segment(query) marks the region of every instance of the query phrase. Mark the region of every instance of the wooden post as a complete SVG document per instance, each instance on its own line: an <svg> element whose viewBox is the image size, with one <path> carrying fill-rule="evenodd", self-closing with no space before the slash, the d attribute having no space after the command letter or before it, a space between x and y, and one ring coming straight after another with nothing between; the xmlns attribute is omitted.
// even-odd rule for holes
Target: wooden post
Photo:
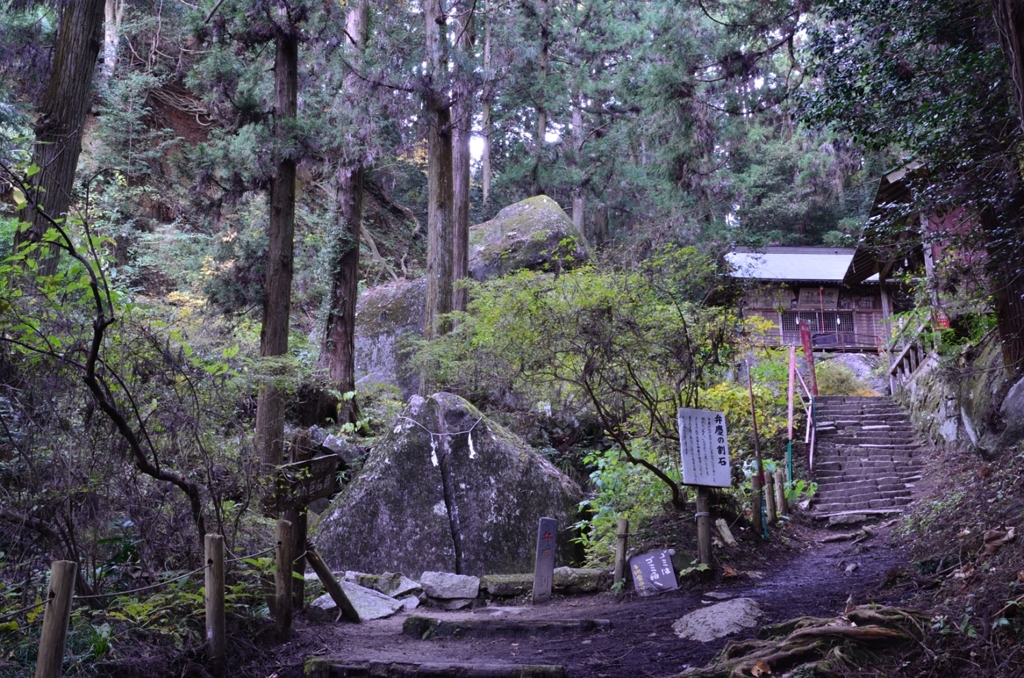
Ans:
<svg viewBox="0 0 1024 678"><path fill-rule="evenodd" d="M711 545L710 522L708 490L706 486L697 486L696 513L698 536L698 548L699 562L710 567L711 565Z"/></svg>
<svg viewBox="0 0 1024 678"><path fill-rule="evenodd" d="M307 530L307 506L305 503L295 508L286 511L283 518L293 523L295 537L293 555L293 570L300 578L293 578L293 608L302 610L304 603L304 577L306 568ZM312 448L307 430L300 430L292 436L290 443L291 463L304 462L310 459L312 455Z"/></svg>
<svg viewBox="0 0 1024 678"><path fill-rule="evenodd" d="M553 575L557 530L557 519L544 517L539 520L533 589L533 600L534 604L550 600L553 582Z"/></svg>
<svg viewBox="0 0 1024 678"><path fill-rule="evenodd" d="M752 488L754 497L753 504L753 516L752 525L756 533L760 536L765 535L765 528L762 518L762 509L764 478L762 457L760 449L756 415L755 400L752 388L752 380L749 359L746 364L747 366L748 388L750 401L752 421L752 429L755 455L756 471L752 480Z"/></svg>
<svg viewBox="0 0 1024 678"><path fill-rule="evenodd" d="M292 609L301 609L304 603L304 578L306 561L304 554L306 550L306 515L305 506L289 509L283 512L282 517L292 525L293 542L291 547L292 571L297 574L303 579L292 578L291 588L292 592Z"/></svg>
<svg viewBox="0 0 1024 678"><path fill-rule="evenodd" d="M226 651L225 616L223 535L206 534L204 542L206 567L205 572L205 625L211 673L218 678L224 674Z"/></svg>
<svg viewBox="0 0 1024 678"><path fill-rule="evenodd" d="M276 548L275 589L275 618L278 635L283 639L287 637L292 621L292 554L294 542L294 532L292 523L283 519L278 519L276 526L277 543Z"/></svg>
<svg viewBox="0 0 1024 678"><path fill-rule="evenodd" d="M785 481L786 483L785 473L779 468L775 473L775 484L776 506L777 510L780 515L789 515L789 510L785 495Z"/></svg>
<svg viewBox="0 0 1024 678"><path fill-rule="evenodd" d="M51 567L51 574L36 664L35 678L60 678L69 626L75 582L77 574L77 563L70 561L54 561Z"/></svg>
<svg viewBox="0 0 1024 678"><path fill-rule="evenodd" d="M774 525L777 521L777 516L775 500L775 475L770 472L765 475L765 497L767 518L769 525Z"/></svg>
<svg viewBox="0 0 1024 678"><path fill-rule="evenodd" d="M614 583L619 584L624 578L626 563L626 553L628 545L628 533L629 523L628 519L619 519L617 523L617 539L614 566Z"/></svg>
<svg viewBox="0 0 1024 678"><path fill-rule="evenodd" d="M338 619L344 618L355 623L360 623L360 617L331 571L315 549L312 544L307 544L307 552L306 557L310 565L316 573L325 589L337 606L340 612Z"/></svg>

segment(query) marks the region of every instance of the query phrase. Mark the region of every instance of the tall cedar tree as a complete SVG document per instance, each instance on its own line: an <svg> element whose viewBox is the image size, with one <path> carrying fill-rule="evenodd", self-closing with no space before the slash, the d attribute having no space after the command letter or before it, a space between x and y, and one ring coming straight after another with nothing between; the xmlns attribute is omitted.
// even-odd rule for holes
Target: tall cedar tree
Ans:
<svg viewBox="0 0 1024 678"><path fill-rule="evenodd" d="M268 233L268 254L260 349L261 358L272 358L286 355L288 347L294 243L296 160L285 151L290 124L297 116L299 22L304 13L302 8L282 2L277 6L276 34L274 135L277 147L277 158L271 188ZM268 383L260 388L257 405L256 426L257 444L264 464L273 468L282 463L285 408L285 391L279 385Z"/></svg>
<svg viewBox="0 0 1024 678"><path fill-rule="evenodd" d="M335 200L337 220L329 267L331 274L328 311L320 354L320 366L326 370L329 380L339 393L343 394L355 391L354 339L359 273L359 249L362 219L365 170L362 158L343 158L335 174ZM346 21L346 34L354 54L351 63L358 66L360 62L359 56L366 46L369 27L369 8L366 0L358 0L350 3ZM338 421L354 423L358 416L356 401L351 399L338 406L344 409L337 411ZM348 73L343 84L352 102L358 95L359 79L357 73Z"/></svg>
<svg viewBox="0 0 1024 678"><path fill-rule="evenodd" d="M104 0L80 0L61 4L58 34L50 78L42 100L36 125L32 164L40 170L28 180L32 185L31 197L22 214L22 220L28 223L27 229L16 234L15 247L28 242L39 242L50 227L49 220L34 207L39 204L46 215L56 219L64 218L70 206L74 177L82 145L83 126L89 109L93 75L102 40ZM50 250L40 263L38 273L46 275L55 274L58 262L57 252Z"/></svg>
<svg viewBox="0 0 1024 678"><path fill-rule="evenodd" d="M429 340L446 333L449 328L444 316L452 311L454 217L451 102L445 93L446 85L447 39L444 28L446 20L440 0L423 0L427 72L423 90L427 125L428 183L428 210L427 293L425 315L424 338ZM427 394L432 388L424 374L420 387L422 393Z"/></svg>

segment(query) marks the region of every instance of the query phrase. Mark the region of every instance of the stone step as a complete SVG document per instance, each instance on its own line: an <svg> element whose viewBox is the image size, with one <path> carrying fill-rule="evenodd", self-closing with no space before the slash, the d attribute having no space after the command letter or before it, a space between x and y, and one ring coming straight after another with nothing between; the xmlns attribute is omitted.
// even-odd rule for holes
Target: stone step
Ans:
<svg viewBox="0 0 1024 678"><path fill-rule="evenodd" d="M889 477L889 479L883 480L868 478L830 482L818 480L818 493L853 491L876 491L880 492L889 491L906 490L906 483L901 479Z"/></svg>
<svg viewBox="0 0 1024 678"><path fill-rule="evenodd" d="M909 490L904 489L897 491L889 491L873 492L869 491L857 492L823 492L819 491L819 501L824 504L827 503L850 503L869 502L878 499L883 499L895 501L905 499L908 501L913 497Z"/></svg>
<svg viewBox="0 0 1024 678"><path fill-rule="evenodd" d="M904 500L874 499L866 501L848 502L839 502L821 503L815 506L815 511L819 513L828 513L902 507L910 503L910 498Z"/></svg>

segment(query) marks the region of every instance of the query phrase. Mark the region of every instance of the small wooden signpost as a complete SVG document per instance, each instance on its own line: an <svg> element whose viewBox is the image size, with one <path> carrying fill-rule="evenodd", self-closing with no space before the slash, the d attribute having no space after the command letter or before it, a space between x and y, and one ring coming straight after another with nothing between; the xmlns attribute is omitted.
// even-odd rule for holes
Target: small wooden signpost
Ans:
<svg viewBox="0 0 1024 678"><path fill-rule="evenodd" d="M677 411L683 476L683 483L697 486L697 507L698 547L700 564L710 565L711 553L710 520L707 487L731 487L731 470L728 450L725 415L721 412L681 408Z"/></svg>
<svg viewBox="0 0 1024 678"><path fill-rule="evenodd" d="M557 520L549 517L542 517L539 522L533 590L533 603L547 602L551 597L553 582L553 576L555 553L557 541Z"/></svg>
<svg viewBox="0 0 1024 678"><path fill-rule="evenodd" d="M305 569L307 542L306 508L313 500L330 497L334 490L339 458L335 455L325 455L280 466L274 477L274 491L268 498L266 503L269 514L279 517L277 528L278 551L275 578L276 599L275 604L275 615L279 634L285 635L290 627L292 607L301 602L304 588L300 585L293 587L293 571L302 574ZM296 454L302 454L301 447L297 442L292 442Z"/></svg>

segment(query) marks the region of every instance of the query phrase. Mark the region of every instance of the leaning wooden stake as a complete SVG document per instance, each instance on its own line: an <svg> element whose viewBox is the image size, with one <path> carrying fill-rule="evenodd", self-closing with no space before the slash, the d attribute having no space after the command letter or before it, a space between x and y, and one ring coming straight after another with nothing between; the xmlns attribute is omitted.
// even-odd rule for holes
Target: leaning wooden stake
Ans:
<svg viewBox="0 0 1024 678"><path fill-rule="evenodd" d="M337 606L340 612L338 619L343 618L356 623L360 623L360 617L331 571L313 546L307 542L306 553L306 558L308 562L318 576L322 585Z"/></svg>
<svg viewBox="0 0 1024 678"><path fill-rule="evenodd" d="M770 525L774 525L777 521L775 486L775 475L770 472L765 475L765 497L767 520Z"/></svg>
<svg viewBox="0 0 1024 678"><path fill-rule="evenodd" d="M619 584L624 578L626 562L626 554L628 546L628 535L629 523L628 519L619 519L617 523L617 539L614 566L614 584Z"/></svg>
<svg viewBox="0 0 1024 678"><path fill-rule="evenodd" d="M77 563L70 561L56 561L52 564L48 595L46 603L35 672L35 678L59 678L62 674L62 666L69 626L74 588L77 572Z"/></svg>
<svg viewBox="0 0 1024 678"><path fill-rule="evenodd" d="M225 618L223 535L207 534L204 541L206 566L205 575L205 625L211 673L218 678L224 674L226 651Z"/></svg>
<svg viewBox="0 0 1024 678"><path fill-rule="evenodd" d="M291 522L283 519L278 519L276 533L277 537L276 552L275 587L275 618L278 635L283 638L287 636L292 622L292 555L294 543L293 526Z"/></svg>

